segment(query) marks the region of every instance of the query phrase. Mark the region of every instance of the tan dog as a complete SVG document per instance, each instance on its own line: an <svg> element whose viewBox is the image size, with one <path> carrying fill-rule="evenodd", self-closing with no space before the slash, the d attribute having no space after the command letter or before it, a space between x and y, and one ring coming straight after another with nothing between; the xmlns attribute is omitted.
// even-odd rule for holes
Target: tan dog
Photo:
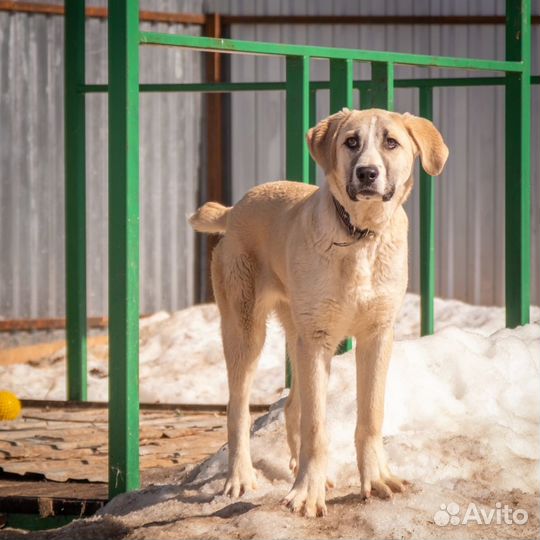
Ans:
<svg viewBox="0 0 540 540"><path fill-rule="evenodd" d="M285 408L287 435L295 481L284 502L290 509L310 516L326 514L325 498L327 455L327 437L325 432L326 394L331 358L346 335L356 337L357 389L357 423L355 437L362 495L387 497L403 489L403 482L390 474L383 451L382 430L386 374L393 344L393 325L407 288L407 217L402 206L411 191L414 158L419 154L423 168L431 175L440 175L449 153L441 135L428 119L376 109L360 111L344 109L321 122L306 135L312 156L327 174L323 187L284 181L262 184L250 190L232 209L210 202L201 207L189 221L197 231L225 234L213 252L212 281L222 320L222 333L230 393L228 412L229 469L224 492L236 497L257 486L249 448L250 425L249 394L258 358L265 339L265 322L270 311L276 311L286 331L288 351L293 367L293 385Z"/></svg>

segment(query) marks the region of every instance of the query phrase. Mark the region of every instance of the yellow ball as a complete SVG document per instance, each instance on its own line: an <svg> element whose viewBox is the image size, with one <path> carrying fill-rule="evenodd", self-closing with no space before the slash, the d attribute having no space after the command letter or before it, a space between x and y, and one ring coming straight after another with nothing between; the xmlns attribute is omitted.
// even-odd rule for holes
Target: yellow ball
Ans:
<svg viewBox="0 0 540 540"><path fill-rule="evenodd" d="M14 420L20 415L21 411L21 403L17 396L11 392L7 391L0 391L0 421Z"/></svg>

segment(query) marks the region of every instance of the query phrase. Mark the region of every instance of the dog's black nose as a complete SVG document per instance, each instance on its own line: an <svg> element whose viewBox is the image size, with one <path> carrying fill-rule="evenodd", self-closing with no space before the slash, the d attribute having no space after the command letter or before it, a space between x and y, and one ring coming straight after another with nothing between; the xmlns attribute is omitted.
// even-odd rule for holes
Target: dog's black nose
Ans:
<svg viewBox="0 0 540 540"><path fill-rule="evenodd" d="M362 184L367 185L372 184L377 178L379 174L377 167L371 166L366 166L362 167L358 167L356 170L356 175L358 179Z"/></svg>

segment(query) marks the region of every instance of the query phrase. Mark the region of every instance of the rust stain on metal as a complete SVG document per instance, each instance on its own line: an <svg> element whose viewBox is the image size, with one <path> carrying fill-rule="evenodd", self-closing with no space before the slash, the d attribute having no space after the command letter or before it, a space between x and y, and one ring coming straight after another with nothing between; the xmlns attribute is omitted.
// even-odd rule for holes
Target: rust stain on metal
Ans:
<svg viewBox="0 0 540 540"><path fill-rule="evenodd" d="M173 24L204 25L206 20L205 14L191 13L181 13L146 11L140 11L140 21L149 22L161 22ZM44 4L30 3L32 2L0 1L0 11L35 14L63 16L65 12L63 5ZM90 18L97 18L104 19L108 18L108 9L101 7L88 7L86 10L86 16Z"/></svg>

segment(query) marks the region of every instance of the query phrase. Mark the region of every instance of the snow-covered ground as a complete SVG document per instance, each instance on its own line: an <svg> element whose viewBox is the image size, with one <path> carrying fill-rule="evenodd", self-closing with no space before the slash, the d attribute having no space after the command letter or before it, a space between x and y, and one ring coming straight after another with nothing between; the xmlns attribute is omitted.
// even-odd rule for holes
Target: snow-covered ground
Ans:
<svg viewBox="0 0 540 540"><path fill-rule="evenodd" d="M337 484L327 495L329 515L323 519L306 519L287 513L278 503L292 485L283 421L283 399L277 402L269 413L257 421L252 436L252 455L259 479L259 489L236 502L220 495L226 469L227 449L223 448L178 485L155 486L116 498L96 517L76 523L49 538L87 538L91 537L154 538L539 538L538 500L539 494L540 326L538 322L512 330L504 329L504 309L475 307L454 301L436 301L437 332L434 336L418 338L418 296L408 295L395 331L397 335L388 379L384 433L385 447L393 473L412 482L406 493L395 496L392 501L360 502L353 441L355 414L355 382L353 353L334 358L329 392L328 427L330 438L329 475ZM219 319L214 305L191 308L172 315L158 314L143 322L141 332L141 395L144 400L183 402L226 402L226 381L219 334ZM50 386L48 397L62 397L63 381L54 382L64 374L61 358L34 366L5 367L0 376L3 386L7 380L20 386L9 388L29 397L44 397L43 380ZM269 402L282 392L284 338L277 324L271 320L253 401ZM91 368L101 370L91 377L91 398L105 397L106 365L102 351L92 351ZM533 309L532 321L540 319L540 310ZM17 369L25 384L19 383L14 374ZM29 396L25 389L31 388L35 395Z"/></svg>
<svg viewBox="0 0 540 540"><path fill-rule="evenodd" d="M219 325L219 313L214 303L189 308L171 314L160 312L141 321L140 364L140 398L142 402L181 403L226 403L228 394ZM65 349L55 355L31 364L0 366L0 385L23 398L34 399L66 399L65 370ZM284 384L284 366L285 348L283 331L275 319L269 319L266 343L262 353L252 395L252 403L271 403L280 397ZM472 306L458 301L436 299L435 306L437 331L452 326L487 336L505 326L505 308ZM89 347L89 400L106 401L108 393L107 345ZM419 337L419 296L408 293L396 326L396 341ZM540 308L533 308L531 321L540 319Z"/></svg>

